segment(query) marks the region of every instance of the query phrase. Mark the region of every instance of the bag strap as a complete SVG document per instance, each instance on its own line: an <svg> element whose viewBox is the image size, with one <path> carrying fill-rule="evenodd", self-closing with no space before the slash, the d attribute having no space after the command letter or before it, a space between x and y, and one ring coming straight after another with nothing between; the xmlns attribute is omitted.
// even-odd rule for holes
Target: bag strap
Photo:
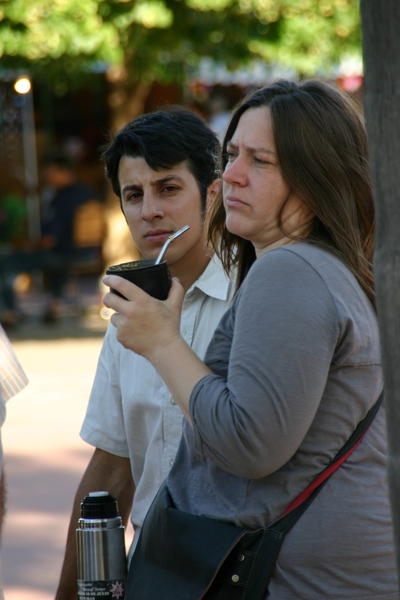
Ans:
<svg viewBox="0 0 400 600"><path fill-rule="evenodd" d="M375 403L362 420L344 445L324 470L309 484L307 488L296 497L277 520L272 523L268 528L273 529L285 534L290 530L321 490L328 479L341 465L350 455L359 444L365 435L377 412L383 400L384 394L384 389Z"/></svg>

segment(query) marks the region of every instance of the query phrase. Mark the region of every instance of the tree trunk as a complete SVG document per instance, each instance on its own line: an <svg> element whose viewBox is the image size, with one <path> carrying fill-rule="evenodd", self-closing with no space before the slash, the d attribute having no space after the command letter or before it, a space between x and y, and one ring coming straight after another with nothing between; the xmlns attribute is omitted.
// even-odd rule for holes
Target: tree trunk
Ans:
<svg viewBox="0 0 400 600"><path fill-rule="evenodd" d="M398 570L400 574L400 29L400 0L361 0L361 8L365 81L365 114L370 150L372 176L377 213L377 241L374 262L378 312L387 408L389 490L392 509Z"/></svg>

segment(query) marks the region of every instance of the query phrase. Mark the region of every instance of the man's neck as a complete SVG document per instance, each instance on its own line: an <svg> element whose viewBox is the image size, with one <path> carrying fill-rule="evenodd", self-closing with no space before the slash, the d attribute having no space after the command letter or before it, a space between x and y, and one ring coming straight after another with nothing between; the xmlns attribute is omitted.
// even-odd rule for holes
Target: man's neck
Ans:
<svg viewBox="0 0 400 600"><path fill-rule="evenodd" d="M178 264L172 265L170 269L171 277L177 277L185 290L186 293L190 287L195 283L204 272L208 265L212 256L204 254L204 257L193 264L193 259L186 265L184 260Z"/></svg>

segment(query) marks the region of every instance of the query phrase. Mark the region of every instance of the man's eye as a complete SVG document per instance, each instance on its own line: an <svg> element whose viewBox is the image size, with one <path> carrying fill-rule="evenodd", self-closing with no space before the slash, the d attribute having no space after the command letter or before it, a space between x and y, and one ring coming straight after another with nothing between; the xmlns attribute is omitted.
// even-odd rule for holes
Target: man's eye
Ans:
<svg viewBox="0 0 400 600"><path fill-rule="evenodd" d="M138 191L139 192L134 192L130 193L127 197L127 201L136 201L141 199L143 195L142 193Z"/></svg>
<svg viewBox="0 0 400 600"><path fill-rule="evenodd" d="M234 162L232 161L236 158L236 154L232 152L226 151L225 155L226 157L227 162Z"/></svg>
<svg viewBox="0 0 400 600"><path fill-rule="evenodd" d="M170 186L165 186L162 191L169 193L173 193L177 191L178 189L178 187L177 186L169 185Z"/></svg>

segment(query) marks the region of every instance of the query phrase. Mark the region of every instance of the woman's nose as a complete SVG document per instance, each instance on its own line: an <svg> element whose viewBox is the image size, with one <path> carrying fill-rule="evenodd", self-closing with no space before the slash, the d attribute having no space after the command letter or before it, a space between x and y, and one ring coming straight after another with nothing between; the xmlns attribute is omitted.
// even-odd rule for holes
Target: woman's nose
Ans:
<svg viewBox="0 0 400 600"><path fill-rule="evenodd" d="M227 164L223 173L223 179L226 183L233 184L244 185L247 180L247 174L244 162L238 155L235 160Z"/></svg>

